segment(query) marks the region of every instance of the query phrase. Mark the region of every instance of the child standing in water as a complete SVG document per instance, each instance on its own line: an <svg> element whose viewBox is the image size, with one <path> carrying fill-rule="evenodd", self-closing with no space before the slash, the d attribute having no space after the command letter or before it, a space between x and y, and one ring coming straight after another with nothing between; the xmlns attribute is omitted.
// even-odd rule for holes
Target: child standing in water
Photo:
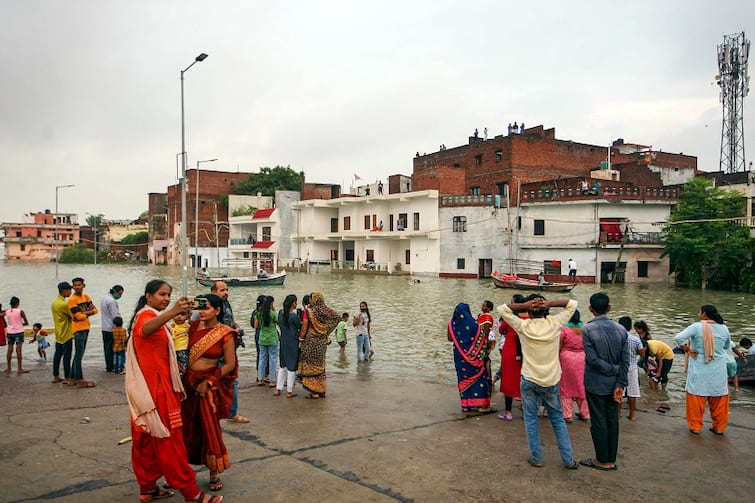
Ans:
<svg viewBox="0 0 755 503"><path fill-rule="evenodd" d="M336 327L336 340L340 348L339 353L344 355L345 351L345 347L347 343L346 339L347 321L349 317L349 313L342 313L341 320Z"/></svg>
<svg viewBox="0 0 755 503"><path fill-rule="evenodd" d="M188 368L189 358L188 341L189 343L189 330L190 326L187 313L180 313L173 318L171 325L171 330L180 372L183 374Z"/></svg>
<svg viewBox="0 0 755 503"><path fill-rule="evenodd" d="M14 295L10 300L10 308L5 311L5 315L7 322L7 341L8 345L7 358L7 367L5 373L11 373L11 365L15 344L15 351L17 359L17 374L29 373L30 372L22 367L22 352L24 337L24 326L28 326L28 321L23 310L20 309L20 299Z"/></svg>
<svg viewBox="0 0 755 503"><path fill-rule="evenodd" d="M29 343L37 342L37 349L41 360L45 362L47 361L46 350L50 345L46 338L47 334L48 335L46 331L42 329L42 323L34 323L33 326L33 336Z"/></svg>

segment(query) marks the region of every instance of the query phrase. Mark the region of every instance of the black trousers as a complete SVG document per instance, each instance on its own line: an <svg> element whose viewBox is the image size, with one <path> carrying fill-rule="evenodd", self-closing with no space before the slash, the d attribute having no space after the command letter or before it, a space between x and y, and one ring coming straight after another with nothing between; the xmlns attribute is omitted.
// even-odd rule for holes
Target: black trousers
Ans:
<svg viewBox="0 0 755 503"><path fill-rule="evenodd" d="M110 331L102 331L102 335L104 354L107 372L113 372L113 360L114 362L113 353L113 333Z"/></svg>
<svg viewBox="0 0 755 503"><path fill-rule="evenodd" d="M586 391L586 396L590 412L590 430L594 446L596 459L602 463L615 463L617 454L619 433L619 428L618 403L614 401L612 394L606 395L597 395Z"/></svg>

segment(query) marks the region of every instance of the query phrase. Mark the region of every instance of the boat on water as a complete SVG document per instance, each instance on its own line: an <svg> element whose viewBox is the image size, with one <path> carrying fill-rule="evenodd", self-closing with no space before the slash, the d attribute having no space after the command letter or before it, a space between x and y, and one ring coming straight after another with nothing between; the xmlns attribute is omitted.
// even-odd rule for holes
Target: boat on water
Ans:
<svg viewBox="0 0 755 503"><path fill-rule="evenodd" d="M737 374L740 384L755 385L755 358L749 356L745 362L739 358L736 358L737 368ZM731 383L733 379L729 377L729 382Z"/></svg>
<svg viewBox="0 0 755 503"><path fill-rule="evenodd" d="M209 276L201 274L197 275L196 279L201 285L211 287L217 281L224 281L229 287L240 286L272 286L283 285L286 278L286 271L266 274L260 274L253 276Z"/></svg>
<svg viewBox="0 0 755 503"><path fill-rule="evenodd" d="M504 274L497 272L492 272L491 277L496 287L501 288L524 290L549 291L552 292L569 292L579 283L573 282L548 282L541 285L539 281L520 277L515 274Z"/></svg>

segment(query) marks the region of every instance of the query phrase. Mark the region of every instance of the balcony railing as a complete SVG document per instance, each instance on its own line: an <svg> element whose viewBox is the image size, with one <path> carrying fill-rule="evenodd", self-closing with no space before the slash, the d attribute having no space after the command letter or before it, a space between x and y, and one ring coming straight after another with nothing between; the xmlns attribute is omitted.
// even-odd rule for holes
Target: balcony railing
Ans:
<svg viewBox="0 0 755 503"><path fill-rule="evenodd" d="M440 206L446 207L467 206L486 206L505 207L507 203L505 196L497 195L447 195L440 198Z"/></svg>
<svg viewBox="0 0 755 503"><path fill-rule="evenodd" d="M596 192L591 189L584 193L578 188L565 188L557 189L545 187L538 189L524 189L521 194L522 202L539 202L557 200L586 200L593 199L624 200L651 200L674 201L678 199L681 193L680 189L676 188L652 187L609 187L601 188Z"/></svg>
<svg viewBox="0 0 755 503"><path fill-rule="evenodd" d="M600 243L603 245L609 244L613 245L626 244L631 245L642 244L659 245L663 243L661 232L631 232L619 235L602 231L600 233Z"/></svg>

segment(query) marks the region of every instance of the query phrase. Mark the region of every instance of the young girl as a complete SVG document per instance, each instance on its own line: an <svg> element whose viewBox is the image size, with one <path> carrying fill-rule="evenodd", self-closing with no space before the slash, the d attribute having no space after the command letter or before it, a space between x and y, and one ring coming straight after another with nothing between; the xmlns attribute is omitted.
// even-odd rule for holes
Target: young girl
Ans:
<svg viewBox="0 0 755 503"><path fill-rule="evenodd" d="M185 372L188 367L189 359L189 352L188 348L189 340L189 332L190 326L188 315L184 312L176 315L171 322L171 326L172 336L176 352L176 356L181 374Z"/></svg>
<svg viewBox="0 0 755 503"><path fill-rule="evenodd" d="M258 371L257 386L264 386L265 369L268 368L271 381L268 386L273 388L276 387L276 378L277 358L279 350L279 338L277 326L278 318L278 314L274 309L274 298L270 296L266 296L262 306L257 313L254 322L254 329L260 331L259 339L260 355L258 367Z"/></svg>
<svg viewBox="0 0 755 503"><path fill-rule="evenodd" d="M19 308L20 298L13 296L10 300L10 308L5 311L5 315L7 322L7 340L8 344L6 373L10 373L14 345L16 346L17 366L18 364L17 374L29 373L30 372L22 367L22 350L24 338L24 327L29 324L24 311Z"/></svg>
<svg viewBox="0 0 755 503"><path fill-rule="evenodd" d="M42 329L42 323L35 323L33 326L33 336L29 343L37 342L37 348L40 359L45 362L47 361L46 354L46 350L50 345L46 338L47 332Z"/></svg>

